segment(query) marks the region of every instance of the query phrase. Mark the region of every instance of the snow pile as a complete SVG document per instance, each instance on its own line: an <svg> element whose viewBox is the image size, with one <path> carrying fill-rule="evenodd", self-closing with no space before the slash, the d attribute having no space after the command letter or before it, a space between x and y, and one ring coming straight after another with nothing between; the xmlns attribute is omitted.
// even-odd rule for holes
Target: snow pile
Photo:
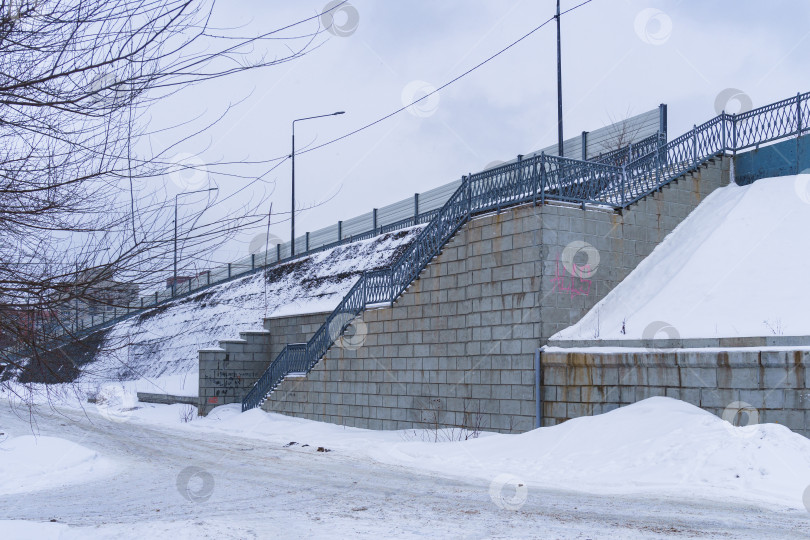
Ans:
<svg viewBox="0 0 810 540"><path fill-rule="evenodd" d="M207 417L177 426L181 429L212 430L269 441L296 451L315 451L319 447L361 458L452 476L481 478L490 481L507 474L529 486L575 490L599 494L657 493L692 498L734 499L803 509L802 492L810 485L810 440L774 423L737 427L693 405L669 398L655 397L601 415L572 419L562 424L517 435L482 433L478 439L445 443L423 442L434 437L430 430L376 431L333 425L254 410L241 414L238 404L219 407ZM177 406L152 406L133 412L133 421L178 425Z"/></svg>
<svg viewBox="0 0 810 540"><path fill-rule="evenodd" d="M557 426L539 429L520 435L500 435L449 445L401 444L377 456L380 460L414 464L431 470L488 476L503 473L525 480L528 485L539 485L604 494L669 493L687 497L736 498L804 508L802 494L810 484L810 440L776 423L737 427L697 407L671 398L655 397L597 416L576 418Z"/></svg>
<svg viewBox="0 0 810 540"><path fill-rule="evenodd" d="M764 179L743 187L732 185L716 190L685 220L620 284L600 302L579 322L551 337L559 340L681 338L701 338L782 335L810 335L810 318L806 314L806 306L810 305L810 288L802 284L804 269L810 266L810 251L807 247L810 228L810 174Z"/></svg>
<svg viewBox="0 0 810 540"><path fill-rule="evenodd" d="M263 317L332 311L363 272L389 266L414 240L423 227L419 226L341 246L273 267L268 272L265 296L265 283L261 272L199 292L131 318L114 326L108 333L95 362L87 366L78 382L101 385L108 381L137 381L137 389L141 391L182 395L196 395L198 388L197 374L198 349L217 346L219 340L238 338L240 331L261 330Z"/></svg>
<svg viewBox="0 0 810 540"><path fill-rule="evenodd" d="M67 440L55 437L23 435L7 439L0 444L0 495L42 490L94 480L107 475L115 470L113 463L108 459L102 457L96 452Z"/></svg>

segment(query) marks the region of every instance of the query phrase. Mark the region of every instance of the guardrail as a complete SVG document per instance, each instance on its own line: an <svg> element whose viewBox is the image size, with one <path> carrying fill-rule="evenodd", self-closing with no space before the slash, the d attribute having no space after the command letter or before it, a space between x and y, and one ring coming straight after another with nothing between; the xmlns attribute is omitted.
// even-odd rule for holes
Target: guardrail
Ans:
<svg viewBox="0 0 810 540"><path fill-rule="evenodd" d="M529 202L544 203L550 200L603 205L618 209L626 208L683 174L694 170L712 158L730 151L734 152L792 136L799 136L810 129L810 92L738 115L721 114L666 144L662 137L640 149L644 154L634 154L631 148L610 155L606 162L578 160L542 154L463 177L460 186L406 251L388 268L369 273L364 273L307 343L287 345L242 400L242 411L260 406L288 373L310 371L357 316L370 304L393 303L438 253L455 232L473 216Z"/></svg>
<svg viewBox="0 0 810 540"><path fill-rule="evenodd" d="M218 284L242 277L258 270L352 242L363 240L382 234L418 224L428 223L457 188L459 181L455 181L414 196L413 201L403 200L326 228L295 238L295 257L290 257L290 243L278 244L272 249L254 254L223 266L200 273L196 276L165 289L139 298L127 305L108 307L96 314L76 313L49 328L39 328L48 342L64 337L74 339L104 328L159 305ZM620 166L652 150L665 138L666 122L665 104L653 110L565 141L564 146L570 151L578 150L584 157L591 146L604 146L606 142L628 133L639 136L657 128L652 134L622 148L590 157L589 161ZM538 156L542 152L535 152L531 156ZM337 237L335 241L327 240Z"/></svg>
<svg viewBox="0 0 810 540"><path fill-rule="evenodd" d="M97 313L72 318L68 324L55 324L49 329L40 329L47 341L60 345L60 338L76 339L105 328L138 314L173 300L184 297L212 286L237 279L267 268L311 255L343 245L364 240L413 226L428 223L435 217L439 209L433 209L395 222L380 226L360 234L351 235L336 241L300 252L293 256L281 257L281 250L277 249L277 256L265 265L265 254L255 254L248 258L232 263L216 271L205 272L194 278L175 286L174 293L169 289L140 298L135 302L125 306L111 306ZM15 349L11 352L20 354L22 349Z"/></svg>

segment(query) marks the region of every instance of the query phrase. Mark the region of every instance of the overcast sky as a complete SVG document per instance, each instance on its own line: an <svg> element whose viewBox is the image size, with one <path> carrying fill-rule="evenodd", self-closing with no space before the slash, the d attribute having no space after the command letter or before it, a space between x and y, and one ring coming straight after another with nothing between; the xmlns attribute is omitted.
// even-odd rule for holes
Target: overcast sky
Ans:
<svg viewBox="0 0 810 540"><path fill-rule="evenodd" d="M410 0L351 0L349 7L335 14L335 25L345 36L325 33L315 41L321 46L299 60L195 89L156 110L155 117L178 121L199 115L213 118L230 103L245 100L205 137L192 142L182 151L202 154L204 160L266 159L290 153L290 122L295 118L346 110L345 115L296 124L296 146L322 143L373 121L401 107L425 83L439 87L512 42L553 15L555 0ZM754 107L807 91L810 3L782 1L667 1L594 0L562 18L563 101L566 138L667 103L670 139L715 116L716 97L728 88L738 89L745 95L725 106L732 113L749 100ZM323 204L296 217L299 235L430 189L495 162L556 143L556 30L553 21L496 59L448 87L413 114L405 111L355 136L296 158L296 188L299 205ZM213 22L225 26L244 25L247 31L272 29L322 12L326 0L230 0L220 3ZM274 212L290 212L290 166L288 161L267 177L272 194ZM218 252L221 260L245 255L255 230ZM280 215L271 232L287 240L289 233L287 215ZM224 195L248 182L214 179ZM562 0L563 11L581 1ZM296 30L316 30L315 22ZM254 169L259 175L267 166Z"/></svg>

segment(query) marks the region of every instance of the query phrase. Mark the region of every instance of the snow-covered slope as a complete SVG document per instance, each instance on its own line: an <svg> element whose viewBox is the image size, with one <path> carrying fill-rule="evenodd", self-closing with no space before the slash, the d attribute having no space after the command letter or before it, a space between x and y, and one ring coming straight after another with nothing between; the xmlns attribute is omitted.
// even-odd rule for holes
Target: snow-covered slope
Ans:
<svg viewBox="0 0 810 540"><path fill-rule="evenodd" d="M760 180L748 186L731 185L715 191L685 220L620 284L600 302L578 323L556 334L552 339L581 339L700 338L779 335L810 335L810 319L805 312L810 302L810 288L803 283L810 258L810 174Z"/></svg>
<svg viewBox="0 0 810 540"><path fill-rule="evenodd" d="M137 390L193 395L197 392L198 349L216 346L219 340L238 338L240 331L261 330L263 317L332 311L363 272L387 266L415 239L422 226L386 234L372 239L341 246L271 268L267 275L266 286L261 272L202 291L121 322L109 331L95 361L85 366L80 382L89 383L125 380L138 380Z"/></svg>

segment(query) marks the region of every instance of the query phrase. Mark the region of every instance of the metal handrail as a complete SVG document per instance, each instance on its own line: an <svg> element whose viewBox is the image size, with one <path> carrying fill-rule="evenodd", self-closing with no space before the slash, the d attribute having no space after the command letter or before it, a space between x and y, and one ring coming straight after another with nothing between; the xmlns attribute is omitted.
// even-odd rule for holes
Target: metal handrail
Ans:
<svg viewBox="0 0 810 540"><path fill-rule="evenodd" d="M304 364L311 370L356 317L370 304L395 301L439 252L460 227L476 215L530 202L543 203L549 200L596 204L619 209L626 208L682 175L699 167L716 156L792 136L798 136L810 130L810 92L738 115L721 114L666 144L664 134L658 134L654 140L646 140L635 149L628 147L588 161L541 154L463 177L459 187L409 247L388 268L363 274L303 349L287 345L242 400L242 411L260 406L285 376Z"/></svg>

